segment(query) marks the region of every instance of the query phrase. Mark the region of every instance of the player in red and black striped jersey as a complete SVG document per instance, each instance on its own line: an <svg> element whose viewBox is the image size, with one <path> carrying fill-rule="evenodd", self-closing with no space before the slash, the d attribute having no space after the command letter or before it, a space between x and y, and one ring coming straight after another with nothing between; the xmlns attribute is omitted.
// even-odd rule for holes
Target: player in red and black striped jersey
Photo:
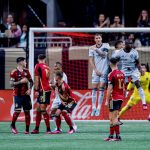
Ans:
<svg viewBox="0 0 150 150"><path fill-rule="evenodd" d="M10 84L13 88L14 102L15 108L13 116L11 125L11 129L12 133L17 134L18 132L16 128L15 124L20 113L23 106L24 114L25 112L25 117L26 127L25 134L29 134L30 118L30 111L32 108L31 100L30 98L31 90L33 85L33 81L30 74L28 69L26 69L26 61L24 57L18 57L16 61L18 65L16 69L12 70L10 74ZM28 83L30 83L29 87L28 88Z"/></svg>
<svg viewBox="0 0 150 150"><path fill-rule="evenodd" d="M35 69L35 86L34 84L35 93L37 97L37 101L36 118L36 124L35 129L30 133L34 134L38 134L39 132L39 128L41 120L42 114L46 125L47 130L46 133L46 134L50 134L51 132L50 127L49 116L46 110L48 104L49 106L50 102L51 89L50 82L50 69L45 62L46 62L46 56L42 54L41 53L38 57L38 64L36 64Z"/></svg>
<svg viewBox="0 0 150 150"><path fill-rule="evenodd" d="M71 89L68 84L64 81L63 80L63 72L56 72L55 75L56 86L55 88L58 92L60 99L61 103L59 105L57 110L56 111L55 115L57 118L57 116L59 117L61 113L65 119L65 120L70 128L71 129L67 132L70 134L74 133L76 131L73 128L73 123L70 117L69 116L71 112L72 112L76 105L77 105L72 92ZM59 130L60 125L57 124L57 128L59 128L56 130Z"/></svg>
<svg viewBox="0 0 150 150"><path fill-rule="evenodd" d="M125 98L125 77L122 71L118 70L117 66L118 60L115 58L111 58L110 61L110 66L112 70L108 77L108 86L106 100L106 105L108 105L109 109L110 128L110 134L108 138L104 139L106 141L119 141L121 140L120 133L120 127L118 121L118 117L119 111L121 108L122 102ZM113 138L114 132L116 133L116 138Z"/></svg>

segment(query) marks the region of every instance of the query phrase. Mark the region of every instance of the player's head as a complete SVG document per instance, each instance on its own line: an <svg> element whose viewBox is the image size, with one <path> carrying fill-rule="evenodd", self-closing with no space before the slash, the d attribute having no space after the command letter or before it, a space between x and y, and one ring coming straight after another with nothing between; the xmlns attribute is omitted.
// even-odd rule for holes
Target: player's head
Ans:
<svg viewBox="0 0 150 150"><path fill-rule="evenodd" d="M118 65L119 59L117 58L113 58L113 56L110 60L110 65L111 69L116 68L117 68L117 63Z"/></svg>
<svg viewBox="0 0 150 150"><path fill-rule="evenodd" d="M58 62L57 61L54 65L54 72L58 71L62 71L62 63Z"/></svg>
<svg viewBox="0 0 150 150"><path fill-rule="evenodd" d="M114 23L120 23L120 17L119 16L115 16L114 19Z"/></svg>
<svg viewBox="0 0 150 150"><path fill-rule="evenodd" d="M124 48L123 41L121 40L117 40L119 41L116 41L115 45L115 49L120 49Z"/></svg>
<svg viewBox="0 0 150 150"><path fill-rule="evenodd" d="M124 48L125 52L130 52L133 47L133 42L129 41L126 41L125 44L125 50Z"/></svg>
<svg viewBox="0 0 150 150"><path fill-rule="evenodd" d="M103 14L99 14L99 22L104 22L105 20L105 15Z"/></svg>
<svg viewBox="0 0 150 150"><path fill-rule="evenodd" d="M23 57L18 57L16 60L17 64L22 67L25 68L27 63L26 64L26 59Z"/></svg>
<svg viewBox="0 0 150 150"><path fill-rule="evenodd" d="M144 74L145 72L149 72L149 65L147 64L142 63L141 66L141 73Z"/></svg>
<svg viewBox="0 0 150 150"><path fill-rule="evenodd" d="M38 62L41 63L45 63L46 59L46 58L45 54L39 54L38 57Z"/></svg>
<svg viewBox="0 0 150 150"><path fill-rule="evenodd" d="M100 33L96 33L94 37L94 42L95 40L96 45L101 45L102 41L102 35Z"/></svg>
<svg viewBox="0 0 150 150"><path fill-rule="evenodd" d="M55 74L55 80L57 83L61 81L63 77L63 72L61 71L57 71Z"/></svg>

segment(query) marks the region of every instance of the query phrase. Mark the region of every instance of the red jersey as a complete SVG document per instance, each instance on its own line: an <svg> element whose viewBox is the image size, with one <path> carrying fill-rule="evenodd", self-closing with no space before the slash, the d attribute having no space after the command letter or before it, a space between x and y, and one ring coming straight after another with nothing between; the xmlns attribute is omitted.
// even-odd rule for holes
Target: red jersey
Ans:
<svg viewBox="0 0 150 150"><path fill-rule="evenodd" d="M56 84L56 85L58 89L58 93L61 100L68 103L75 102L75 99L73 98L73 94L71 89L68 84L67 84L64 80L60 86L57 85L59 84Z"/></svg>
<svg viewBox="0 0 150 150"><path fill-rule="evenodd" d="M124 90L125 84L125 77L122 71L121 71L117 69L115 70L113 70L109 75L108 79L108 83L112 84L113 86L113 88L112 95L111 95L113 100L124 100L125 98Z"/></svg>
<svg viewBox="0 0 150 150"><path fill-rule="evenodd" d="M10 80L14 80L12 81L17 82L24 78L27 78L29 81L31 78L31 76L28 69L23 69L23 71L19 71L18 69L14 69L10 74ZM28 89L28 83L22 83L24 84L15 85L13 91L14 96L16 96L25 95Z"/></svg>
<svg viewBox="0 0 150 150"><path fill-rule="evenodd" d="M36 64L35 69L35 76L38 76L40 79L40 86L39 84L40 87L38 88L46 92L51 90L50 83L49 85L50 75L50 68L44 63L38 63L40 64Z"/></svg>

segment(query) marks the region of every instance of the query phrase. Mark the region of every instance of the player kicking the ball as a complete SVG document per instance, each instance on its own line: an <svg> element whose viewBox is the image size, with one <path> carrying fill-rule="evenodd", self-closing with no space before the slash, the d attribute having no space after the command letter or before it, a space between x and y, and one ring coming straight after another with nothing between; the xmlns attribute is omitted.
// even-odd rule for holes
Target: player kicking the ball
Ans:
<svg viewBox="0 0 150 150"><path fill-rule="evenodd" d="M141 69L140 66L141 68L139 61L139 56L137 50L133 49L133 44L129 42L126 42L125 44L125 48L120 51L114 55L112 56L118 58L120 63L121 63L121 69L123 72L125 76L125 78L126 86L129 82L129 78L131 78L132 82L134 83L137 88L139 94L142 101L143 107L143 109L147 109L146 100L145 101L145 96L142 86L141 88L140 79L140 74L139 70Z"/></svg>
<svg viewBox="0 0 150 150"><path fill-rule="evenodd" d="M122 102L125 98L125 93L124 89L125 85L125 77L122 71L118 70L117 64L118 60L115 58L111 58L110 61L110 66L112 70L108 77L108 86L106 100L106 104L109 108L109 112L110 126L110 133L109 137L104 139L106 141L121 141L120 132L120 127L118 123L118 116L120 108L121 108ZM116 138L112 137L114 136L114 133L116 133Z"/></svg>
<svg viewBox="0 0 150 150"><path fill-rule="evenodd" d="M141 101L140 94L139 96L138 90L132 82L130 82L127 88L128 92L129 91L133 88L134 88L134 90L129 100L126 105L126 106L123 107L119 113L119 117L120 119L122 115L131 108L135 105ZM147 67L146 64L141 64L141 71L140 82L145 94L147 104L148 103L150 103L150 94L149 90L150 80L150 74L149 72L145 72L147 71ZM150 116L149 114L148 120L150 121Z"/></svg>
<svg viewBox="0 0 150 150"><path fill-rule="evenodd" d="M53 116L58 117L62 114L70 128L71 129L67 132L70 134L74 133L75 131L73 127L73 123L70 117L67 116L73 111L73 110L77 104L76 103L75 98L74 100L72 92L68 84L64 81L63 80L63 73L61 72L56 72L55 75L55 79L56 83L55 90L59 91L58 92L58 94L60 98L61 103L59 104L58 108ZM62 122L58 122L57 127L58 129L56 130L60 130L60 123Z"/></svg>
<svg viewBox="0 0 150 150"><path fill-rule="evenodd" d="M91 65L93 69L92 78L92 111L91 116L99 116L100 114L101 106L103 101L104 95L104 91L105 85L107 81L108 70L109 66L108 57L108 52L110 48L108 43L102 43L102 36L100 34L96 34L94 38L96 44L94 45L89 48L89 60ZM99 91L98 103L98 107L96 109L97 93Z"/></svg>

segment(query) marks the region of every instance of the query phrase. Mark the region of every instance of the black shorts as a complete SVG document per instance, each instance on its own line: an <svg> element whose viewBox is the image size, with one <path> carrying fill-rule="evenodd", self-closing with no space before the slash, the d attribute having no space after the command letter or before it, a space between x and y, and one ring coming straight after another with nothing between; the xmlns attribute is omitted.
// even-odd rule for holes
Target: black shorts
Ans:
<svg viewBox="0 0 150 150"><path fill-rule="evenodd" d="M111 100L109 104L109 111L112 112L116 110L120 110L121 108L122 102L124 101L120 100Z"/></svg>
<svg viewBox="0 0 150 150"><path fill-rule="evenodd" d="M39 94L39 98L38 96L37 102L40 104L50 104L50 101L51 91L46 92L44 91L40 91Z"/></svg>
<svg viewBox="0 0 150 150"><path fill-rule="evenodd" d="M74 102L75 103L69 104L66 106L65 106L62 104L59 105L58 109L62 110L61 111L65 110L69 113L71 113L76 106L78 104Z"/></svg>
<svg viewBox="0 0 150 150"><path fill-rule="evenodd" d="M14 98L15 110L21 110L23 107L24 112L26 110L31 110L32 109L32 105L30 96L28 95L24 95L22 96L14 96Z"/></svg>

